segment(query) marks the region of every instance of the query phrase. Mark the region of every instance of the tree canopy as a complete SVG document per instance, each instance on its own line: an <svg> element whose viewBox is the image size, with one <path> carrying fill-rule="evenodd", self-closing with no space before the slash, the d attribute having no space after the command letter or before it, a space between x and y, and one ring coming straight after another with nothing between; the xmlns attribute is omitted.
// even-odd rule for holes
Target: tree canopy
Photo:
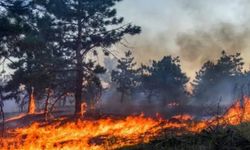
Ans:
<svg viewBox="0 0 250 150"><path fill-rule="evenodd" d="M216 63L209 61L205 62L202 67L200 71L196 73L196 75L195 79L193 83L194 88L193 93L197 102L214 102L219 99L219 97L227 95L231 95L227 93L233 93L233 88L235 83L236 85L239 76L241 76L243 72L242 73L243 66L244 64L240 55L240 53L236 53L235 55L230 55L228 54L224 51L222 51L221 56L217 61Z"/></svg>
<svg viewBox="0 0 250 150"><path fill-rule="evenodd" d="M125 51L125 57L118 60L118 62L117 69L112 71L111 76L112 77L112 81L116 83L117 89L121 94L121 102L123 102L125 96L132 95L132 92L135 90L139 83L138 78L138 71L136 68L136 63L134 62L134 58L131 51L127 51L126 53Z"/></svg>
<svg viewBox="0 0 250 150"><path fill-rule="evenodd" d="M161 98L162 102L164 105L168 103L173 102L180 101L184 99L186 94L186 84L188 83L189 79L186 75L187 74L183 73L181 69L179 57L165 56L164 58L159 61L153 61L152 66L148 66L146 73L143 78L142 86L148 91L149 91L149 94L159 95Z"/></svg>

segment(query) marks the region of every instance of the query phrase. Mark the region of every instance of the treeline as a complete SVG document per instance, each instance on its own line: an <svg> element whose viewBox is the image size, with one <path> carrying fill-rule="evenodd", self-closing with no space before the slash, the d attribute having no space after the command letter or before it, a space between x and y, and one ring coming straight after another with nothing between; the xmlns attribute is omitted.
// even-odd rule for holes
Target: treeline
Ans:
<svg viewBox="0 0 250 150"><path fill-rule="evenodd" d="M117 91L121 93L121 102L123 102L125 96L128 99L133 97L133 95L139 92L144 93L148 102L151 103L155 98L162 103L162 107L169 103L173 103L182 100L187 99L186 84L190 81L186 74L181 71L180 61L179 57L165 56L161 60L157 61L153 61L151 66L141 65L140 67L136 67L136 63L132 55L131 51L125 52L125 57L118 60L118 64L116 69L112 71L111 76L112 81L114 82L117 87Z"/></svg>
<svg viewBox="0 0 250 150"><path fill-rule="evenodd" d="M195 105L208 104L217 105L218 103L227 104L231 104L233 100L240 100L250 95L250 71L244 71L244 63L240 53L232 54L228 54L224 51L221 52L221 56L214 62L212 61L208 61L203 64L201 68L196 74L195 79L192 81L181 69L180 61L179 57L167 56L158 61L153 61L151 65L147 66L143 65L137 67L131 52L129 51L125 53L125 57L118 61L117 68L112 73L112 80L117 87L117 91L121 92L121 101L123 101L125 95L129 99L133 99L133 95L139 92L145 93L148 102L157 101L164 107L169 104L177 103L180 104L186 104L191 103ZM187 85L190 82L192 86L192 90L188 89Z"/></svg>
<svg viewBox="0 0 250 150"><path fill-rule="evenodd" d="M74 95L75 111L75 115L80 115L83 111L85 101L89 106L93 105L101 98L103 89L100 75L105 73L107 69L91 58L97 57L102 53L106 58L111 54L109 50L113 45L119 43L124 36L131 36L141 33L140 27L124 23L124 18L118 17L114 5L121 0L88 0L84 1L80 0L32 0L28 1L18 0L2 0L0 3L0 62L2 66L5 62L14 72L6 85L1 87L1 99L9 99L13 98L22 102L18 96L21 92L25 91L30 104L33 96L38 101L43 100L44 108L45 112L51 111L56 103L70 94ZM205 102L214 102L219 99L229 97L236 98L250 93L249 72L243 72L243 61L240 54L229 55L223 51L221 57L215 62L207 61L197 74L195 80L191 82L189 77L181 70L180 57L166 56L158 61L153 61L150 66L136 64L131 51L125 52L125 57L118 60L117 68L111 71L111 84L115 86L122 102L129 99L136 99L136 94L143 93L149 103L153 103L157 101L163 106L170 104L178 103L185 104L190 102L190 99L197 104ZM187 91L187 85L190 81L193 85L193 92ZM48 101L52 98L55 100L49 109Z"/></svg>

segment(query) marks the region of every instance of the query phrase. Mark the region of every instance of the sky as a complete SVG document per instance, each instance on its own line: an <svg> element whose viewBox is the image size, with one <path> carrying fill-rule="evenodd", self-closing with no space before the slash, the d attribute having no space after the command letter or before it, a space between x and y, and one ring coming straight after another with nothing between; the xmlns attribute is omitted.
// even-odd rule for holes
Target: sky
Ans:
<svg viewBox="0 0 250 150"><path fill-rule="evenodd" d="M148 63L152 60L157 60L167 55L180 56L181 60L182 68L187 74L192 79L205 61L210 60L215 61L220 55L222 50L224 50L230 54L234 54L240 51L246 63L245 67L249 69L250 59L250 33L250 1L246 0L124 0L117 4L118 15L124 17L126 22L131 22L142 27L142 33L134 37L127 37L126 41L133 51L138 62Z"/></svg>

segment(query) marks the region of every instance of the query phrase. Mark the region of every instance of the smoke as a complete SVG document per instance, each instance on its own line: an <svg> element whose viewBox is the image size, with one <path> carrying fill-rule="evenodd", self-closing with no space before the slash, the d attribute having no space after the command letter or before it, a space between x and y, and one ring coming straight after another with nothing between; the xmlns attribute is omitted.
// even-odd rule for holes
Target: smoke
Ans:
<svg viewBox="0 0 250 150"><path fill-rule="evenodd" d="M222 23L208 29L201 30L199 29L190 33L186 33L178 35L176 39L176 43L178 47L179 54L183 62L183 67L188 68L193 72L199 68L200 68L202 64L208 60L214 61L220 57L222 49L223 51L224 49L227 53L234 54L238 52L242 53L242 55L247 64L250 62L248 58L249 54L247 50L250 48L249 42L250 38L250 31L248 27L239 28L231 24L226 23Z"/></svg>
<svg viewBox="0 0 250 150"><path fill-rule="evenodd" d="M178 103L178 106L172 106L170 105L162 106L162 104L157 97L153 98L149 103L148 99L144 93L133 93L133 96L125 96L125 98L123 102L121 102L121 93L117 92L115 88L112 88L107 91L104 92L102 96L102 100L98 108L99 108L101 112L105 114L120 115L138 115L143 114L147 116L156 117L157 112L158 113L163 117L169 117L180 114L183 114L189 111L187 107L185 107L179 106L180 103L176 102L177 105Z"/></svg>
<svg viewBox="0 0 250 150"><path fill-rule="evenodd" d="M245 69L247 69L250 63L250 42L250 30L249 26L250 22L250 11L249 13L250 3L248 0L237 0L233 1L229 0L206 0L201 1L193 0L159 0L155 1L149 0L125 0L118 4L118 15L124 16L126 21L138 25L142 27L142 33L139 35L131 37L127 37L125 41L131 48L122 46L118 46L118 50L123 50L132 49L137 62L146 64L150 64L151 60L158 60L167 55L180 56L181 60L181 66L184 72L190 77L192 82L197 72L207 60L216 61L221 55L222 50L226 51L229 54L241 53L245 63ZM231 103L235 95L229 94L233 89L233 84L222 81L217 90L218 94L211 98L211 102L217 102L221 96L223 100L222 104L227 104ZM119 103L119 97L115 91L113 93L116 97L107 98L116 101L111 103L114 105L114 113L120 110L126 112L135 108L135 103L128 103L121 105ZM157 104L155 108L149 109L145 106L141 106L146 112L152 110L159 110ZM139 96L135 99L143 99L143 96ZM188 88L193 88L189 84Z"/></svg>
<svg viewBox="0 0 250 150"><path fill-rule="evenodd" d="M128 0L121 2L118 6L118 15L124 16L126 20L142 27L142 34L128 39L129 43L133 48L135 57L138 62L148 63L151 60L155 59L157 60L166 55L181 56L182 66L183 70L193 79L195 74L206 60L215 60L220 56L222 49L230 53L241 52L247 67L250 62L249 58L250 54L248 50L250 46L248 42L250 38L249 26L250 22L250 15L249 11L250 6L250 2L246 0L237 0L233 1L229 0L211 0L207 1L187 0L158 0L157 2L149 0Z"/></svg>

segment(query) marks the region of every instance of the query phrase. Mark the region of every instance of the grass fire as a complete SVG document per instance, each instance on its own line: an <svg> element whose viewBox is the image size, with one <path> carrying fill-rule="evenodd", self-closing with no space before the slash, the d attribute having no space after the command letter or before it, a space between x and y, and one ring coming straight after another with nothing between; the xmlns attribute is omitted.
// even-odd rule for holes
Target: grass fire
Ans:
<svg viewBox="0 0 250 150"><path fill-rule="evenodd" d="M235 2L208 0L200 2L192 0L187 1L163 0L153 1L147 0L11 0L0 0L0 150L178 150L225 150L250 149L250 63L249 42L250 38L249 25L249 2L242 0Z"/></svg>
<svg viewBox="0 0 250 150"><path fill-rule="evenodd" d="M240 107L240 102L235 103L224 115L202 120L192 120L192 117L188 115L182 115L171 117L176 120L174 121L170 119L169 120L157 117L156 118L146 117L143 114L134 116L120 117L115 118L111 117L105 117L96 119L92 118L84 118L70 121L65 117L58 119L54 119L48 122L42 122L38 121L26 126L14 129L9 129L5 132L6 136L1 138L1 144L2 149L23 149L27 150L40 149L110 149L116 149L142 143L147 143L164 135L172 132L169 131L175 131L176 135L186 134L187 133L196 134L211 127L220 126L225 127L231 125L238 125L242 123L250 121L250 100L245 97L244 104L244 108ZM28 115L17 119L10 119L10 122L14 122L18 123L18 120L25 119L30 119Z"/></svg>

